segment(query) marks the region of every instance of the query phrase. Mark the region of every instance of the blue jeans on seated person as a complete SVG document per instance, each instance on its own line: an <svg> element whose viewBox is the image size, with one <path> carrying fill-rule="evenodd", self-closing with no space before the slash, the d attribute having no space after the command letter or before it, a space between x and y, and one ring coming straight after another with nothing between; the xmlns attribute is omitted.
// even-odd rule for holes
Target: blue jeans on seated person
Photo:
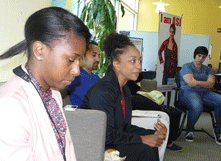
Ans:
<svg viewBox="0 0 221 161"><path fill-rule="evenodd" d="M180 100L184 102L189 108L187 119L187 123L186 132L194 132L194 126L203 111L203 103L208 104L206 105L211 105L214 107L214 111L216 122L216 127L215 132L221 134L221 95L218 94L210 91L208 92L207 90L206 92L202 91L195 91L181 90L180 93Z"/></svg>

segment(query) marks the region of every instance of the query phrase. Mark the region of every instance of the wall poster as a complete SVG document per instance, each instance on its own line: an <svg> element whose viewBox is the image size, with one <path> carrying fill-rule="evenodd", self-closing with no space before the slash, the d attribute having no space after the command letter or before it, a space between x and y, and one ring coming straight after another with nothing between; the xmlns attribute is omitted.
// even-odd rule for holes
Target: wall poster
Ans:
<svg viewBox="0 0 221 161"><path fill-rule="evenodd" d="M141 60L143 59L143 55L142 50L143 52L143 40L144 39L140 38L129 37L132 42L139 51L140 52ZM142 64L141 65L142 67Z"/></svg>
<svg viewBox="0 0 221 161"><path fill-rule="evenodd" d="M158 88L161 89L166 89L171 87L172 86L174 87L175 83L174 74L175 74L175 70L178 64L178 59L180 51L181 37L181 35L182 17L177 16L170 14L162 12L161 12L159 17L158 48L158 55L157 64L156 79L158 83Z"/></svg>

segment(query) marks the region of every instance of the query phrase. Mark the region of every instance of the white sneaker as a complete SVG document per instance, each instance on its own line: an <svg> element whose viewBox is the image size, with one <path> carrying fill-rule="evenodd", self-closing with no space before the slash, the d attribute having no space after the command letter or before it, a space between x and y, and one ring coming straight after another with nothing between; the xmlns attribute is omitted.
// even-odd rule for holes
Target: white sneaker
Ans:
<svg viewBox="0 0 221 161"><path fill-rule="evenodd" d="M221 134L217 133L215 133L214 129L213 131L215 138L215 142L219 145L221 145Z"/></svg>
<svg viewBox="0 0 221 161"><path fill-rule="evenodd" d="M193 142L195 140L193 139L194 135L193 132L188 132L185 137L185 140L188 142Z"/></svg>

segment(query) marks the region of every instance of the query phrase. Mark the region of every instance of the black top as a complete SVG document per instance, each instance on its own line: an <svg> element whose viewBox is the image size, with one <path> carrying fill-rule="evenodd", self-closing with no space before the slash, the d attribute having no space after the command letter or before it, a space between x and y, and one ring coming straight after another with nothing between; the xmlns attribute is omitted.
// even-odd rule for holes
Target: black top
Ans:
<svg viewBox="0 0 221 161"><path fill-rule="evenodd" d="M132 95L137 94L135 93L141 89L141 87L136 84L141 81L143 78L143 77L142 73L140 73L137 80L135 81L128 81L126 84L129 88L131 92Z"/></svg>
<svg viewBox="0 0 221 161"><path fill-rule="evenodd" d="M166 50L165 57L165 66L164 70L165 68L165 73L169 73L170 63L172 52L173 51L167 48Z"/></svg>
<svg viewBox="0 0 221 161"><path fill-rule="evenodd" d="M131 98L131 94L129 88L125 85L123 88L124 95L126 107L125 116L125 120L124 122L121 101L121 95L119 83L115 73L113 70L108 70L103 78L97 81L87 92L84 97L83 103L81 107L83 109L95 109L100 110L105 112L107 116L107 120L106 143L106 149L113 148L117 146L135 143L142 143L141 137L133 132L140 131L141 133L152 134L156 131L152 130L148 130L132 125L131 126L132 109Z"/></svg>

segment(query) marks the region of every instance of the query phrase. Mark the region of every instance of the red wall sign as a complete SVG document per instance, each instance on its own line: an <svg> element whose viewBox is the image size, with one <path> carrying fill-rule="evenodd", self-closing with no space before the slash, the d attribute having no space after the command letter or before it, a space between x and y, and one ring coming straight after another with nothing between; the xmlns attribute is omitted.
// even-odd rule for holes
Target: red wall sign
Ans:
<svg viewBox="0 0 221 161"><path fill-rule="evenodd" d="M221 33L221 28L217 28L217 32L220 33Z"/></svg>
<svg viewBox="0 0 221 161"><path fill-rule="evenodd" d="M173 19L168 17L163 16L163 14L161 14L161 23L172 24L176 25L177 26L181 26L181 23L182 19L177 17L173 17Z"/></svg>

